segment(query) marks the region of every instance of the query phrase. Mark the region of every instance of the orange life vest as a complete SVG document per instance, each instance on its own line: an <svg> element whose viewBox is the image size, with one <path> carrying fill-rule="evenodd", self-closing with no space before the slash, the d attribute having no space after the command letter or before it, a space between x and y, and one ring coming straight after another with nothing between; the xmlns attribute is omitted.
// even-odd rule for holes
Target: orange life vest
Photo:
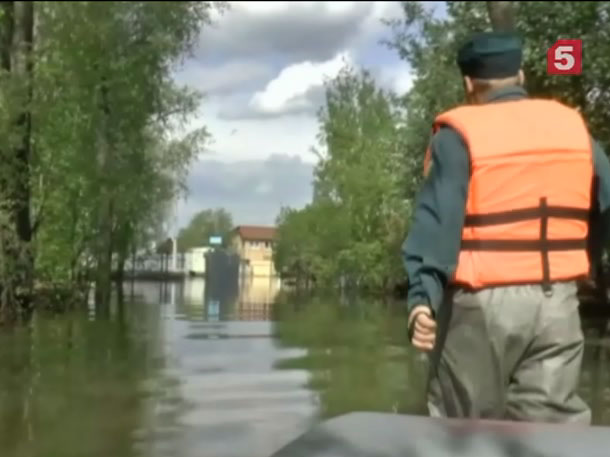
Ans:
<svg viewBox="0 0 610 457"><path fill-rule="evenodd" d="M473 106L462 106L437 116L434 130L443 125L450 126L460 133L470 153L471 171L461 249L457 267L452 283L466 286L474 289L497 285L539 283L547 286L552 282L587 277L590 266L586 248L593 176L592 144L586 125L578 112L555 101L525 99Z"/></svg>

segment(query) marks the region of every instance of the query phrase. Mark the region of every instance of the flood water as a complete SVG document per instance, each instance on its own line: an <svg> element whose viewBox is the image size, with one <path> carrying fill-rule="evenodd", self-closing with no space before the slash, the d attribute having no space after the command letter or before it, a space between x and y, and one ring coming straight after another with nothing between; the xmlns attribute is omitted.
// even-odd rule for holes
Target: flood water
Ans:
<svg viewBox="0 0 610 457"><path fill-rule="evenodd" d="M98 320L88 313L36 318L31 329L0 333L0 455L4 457L266 457L322 419L353 411L371 410L417 414L424 414L425 367L419 355L407 348L404 317L397 308L363 300L294 299L279 291L278 283L261 277L235 294L211 298L203 280L188 280L184 284L138 283L124 285L126 304L122 312L116 310L110 319ZM610 425L610 380L608 364L610 343L590 332L582 381L582 394L593 409L594 423Z"/></svg>

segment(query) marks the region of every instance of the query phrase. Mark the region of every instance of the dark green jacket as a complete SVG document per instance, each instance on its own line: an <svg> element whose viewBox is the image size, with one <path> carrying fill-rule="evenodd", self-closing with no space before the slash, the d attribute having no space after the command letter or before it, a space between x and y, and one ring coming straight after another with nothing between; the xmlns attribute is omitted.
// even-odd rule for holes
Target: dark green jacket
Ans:
<svg viewBox="0 0 610 457"><path fill-rule="evenodd" d="M407 238L403 245L404 262L409 281L409 289L407 301L409 309L418 304L429 305L436 313L443 299L443 292L456 268L460 247L470 176L470 164L468 151L459 134L450 127L442 127L433 137L431 143L431 169L422 186L416 199L412 224ZM598 183L597 200L602 218L599 222L603 228L595 227L595 232L601 232L604 236L598 242L605 245L608 224L601 222L606 220L610 209L610 163L600 145L592 139L593 146L595 175ZM511 87L497 91L490 96L489 102L498 102L528 97L526 91L519 87Z"/></svg>

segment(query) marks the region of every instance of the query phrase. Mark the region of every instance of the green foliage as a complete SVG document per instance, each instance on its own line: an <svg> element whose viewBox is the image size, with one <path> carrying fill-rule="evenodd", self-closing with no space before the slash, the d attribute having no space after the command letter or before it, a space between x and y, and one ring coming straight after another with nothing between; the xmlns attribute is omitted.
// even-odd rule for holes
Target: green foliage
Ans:
<svg viewBox="0 0 610 457"><path fill-rule="evenodd" d="M34 261L29 267L37 281L73 281L85 279L89 271L96 270L96 289L107 289L112 268L120 269L129 253L162 236L162 227L168 210L184 190L186 172L209 138L204 128L178 135L201 102L201 94L176 86L172 78L173 67L189 53L199 37L201 28L209 23L212 8L225 8L222 2L37 2L34 6L34 47L5 45L9 42L18 43L28 26L22 13L14 15L14 37L0 33L0 49L21 65L3 66L0 76L0 149L7 152L0 175L0 212L6 208L8 222L0 227L0 240L14 240L15 245L32 249ZM33 218L27 231L12 226L15 202L28 208ZM12 251L0 246L1 271L7 271ZM4 2L2 9L5 19L11 16L12 2ZM0 293L8 282L0 277ZM24 161L20 150L30 147ZM30 2L15 2L17 10ZM31 119L31 126L17 120Z"/></svg>
<svg viewBox="0 0 610 457"><path fill-rule="evenodd" d="M162 346L158 343L162 325L157 314L150 307L134 304L121 316L108 321L90 319L83 312L68 312L61 316L39 311L29 326L0 334L0 364L11 368L0 373L0 425L4 431L0 436L0 446L4 456L69 456L100 455L130 456L133 442L129 434L145 419L146 411L142 404L142 383L158 372ZM147 385L146 390L153 395L163 388L163 395L171 395L177 385L174 381L162 386Z"/></svg>
<svg viewBox="0 0 610 457"><path fill-rule="evenodd" d="M313 203L300 211L284 209L278 220L278 236L275 255L276 268L285 274L312 277L320 284L331 284L339 277L373 288L384 288L400 275L399 246L403 239L408 205L404 197L404 168L400 159L404 145L400 110L393 95L377 87L369 72L345 68L338 77L327 84L325 107L319 112L320 132L320 148L316 151L320 159L315 171Z"/></svg>
<svg viewBox="0 0 610 457"><path fill-rule="evenodd" d="M74 269L85 258L93 256L93 263L99 262L99 250L116 252L123 259L134 243L142 245L157 235L169 204L178 196L188 166L199 151L207 135L202 129L180 140L169 140L170 130L194 111L200 100L199 95L174 86L170 76L172 64L189 51L203 23L208 23L210 4L203 2L108 2L101 4L89 2L45 4L40 7L39 18L42 41L40 53L52 52L53 59L40 59L37 92L42 110L36 132L42 140L37 162L44 187L40 193L40 201L46 200L47 223L42 225L38 246L39 263L49 277L57 278L68 272L74 275ZM95 245L101 232L110 233L104 246ZM58 225L50 224L49 220L58 221Z"/></svg>
<svg viewBox="0 0 610 457"><path fill-rule="evenodd" d="M182 252L192 248L199 247L207 245L208 241L211 236L221 236L224 246L228 245L231 232L233 228L233 222L231 214L222 208L203 210L194 215L188 225L179 231L178 239L178 250Z"/></svg>

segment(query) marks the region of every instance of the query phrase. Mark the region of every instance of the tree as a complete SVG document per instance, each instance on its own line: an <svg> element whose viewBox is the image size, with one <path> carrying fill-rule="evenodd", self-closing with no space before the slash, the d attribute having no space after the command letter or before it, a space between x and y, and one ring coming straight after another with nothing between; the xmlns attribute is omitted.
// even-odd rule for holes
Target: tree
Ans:
<svg viewBox="0 0 610 457"><path fill-rule="evenodd" d="M320 131L319 136L320 147L316 151L320 159L314 173L314 202L300 211L285 210L278 221L278 236L275 259L277 269L316 278L317 284L334 285L339 278L372 289L385 289L401 275L400 246L403 240L408 210L404 189L407 174L404 164L398 160L402 157L403 133L402 114L392 94L377 87L370 73L346 67L338 76L327 84L325 104L319 114Z"/></svg>
<svg viewBox="0 0 610 457"><path fill-rule="evenodd" d="M224 247L228 245L230 234L233 228L233 222L231 214L221 207L217 209L211 209L203 210L194 215L188 225L180 230L177 238L178 242L178 249L182 252L192 248L207 245L208 241L211 236L221 236Z"/></svg>
<svg viewBox="0 0 610 457"><path fill-rule="evenodd" d="M176 133L198 106L202 95L176 86L171 77L172 66L191 51L202 27L209 23L211 9L224 6L221 2L2 2L0 9L0 149L4 164L0 172L0 320L12 321L28 310L34 284L63 281L67 290L75 290L95 280L96 306L101 313L107 313L110 295L110 279L113 266L120 268L128 252L152 237L157 230L169 204L183 192L186 172L208 138L207 132L202 127L179 138Z"/></svg>
<svg viewBox="0 0 610 457"><path fill-rule="evenodd" d="M174 196L173 189L181 179L180 172L195 157L201 144L194 144L187 154L182 150L157 145L169 144L167 137L172 127L171 119L182 120L194 110L199 101L198 95L175 87L170 77L171 65L191 49L202 25L208 23L211 4L204 2L171 2L159 3L137 2L107 2L102 5L85 1L48 6L42 26L46 34L46 43L59 58L48 63L48 81L66 87L57 103L59 109L66 109L66 104L79 115L74 117L57 116L66 123L57 127L61 133L67 125L74 127L75 143L86 149L77 148L66 164L68 173L83 176L81 192L89 207L87 226L87 256L95 273L96 302L101 313L106 313L110 297L113 254L117 252L120 263L133 236L148 217L147 213ZM161 200L157 185L169 179L170 188ZM51 109L49 114L57 114Z"/></svg>
<svg viewBox="0 0 610 457"><path fill-rule="evenodd" d="M0 147L3 158L3 168L0 175L0 320L9 321L18 320L29 314L32 299L34 266L31 244L33 229L31 218L31 169L32 119L33 65L34 2L2 2L0 13L0 28L2 36L0 43L0 80L4 88L4 129L0 129L6 133L8 138Z"/></svg>

